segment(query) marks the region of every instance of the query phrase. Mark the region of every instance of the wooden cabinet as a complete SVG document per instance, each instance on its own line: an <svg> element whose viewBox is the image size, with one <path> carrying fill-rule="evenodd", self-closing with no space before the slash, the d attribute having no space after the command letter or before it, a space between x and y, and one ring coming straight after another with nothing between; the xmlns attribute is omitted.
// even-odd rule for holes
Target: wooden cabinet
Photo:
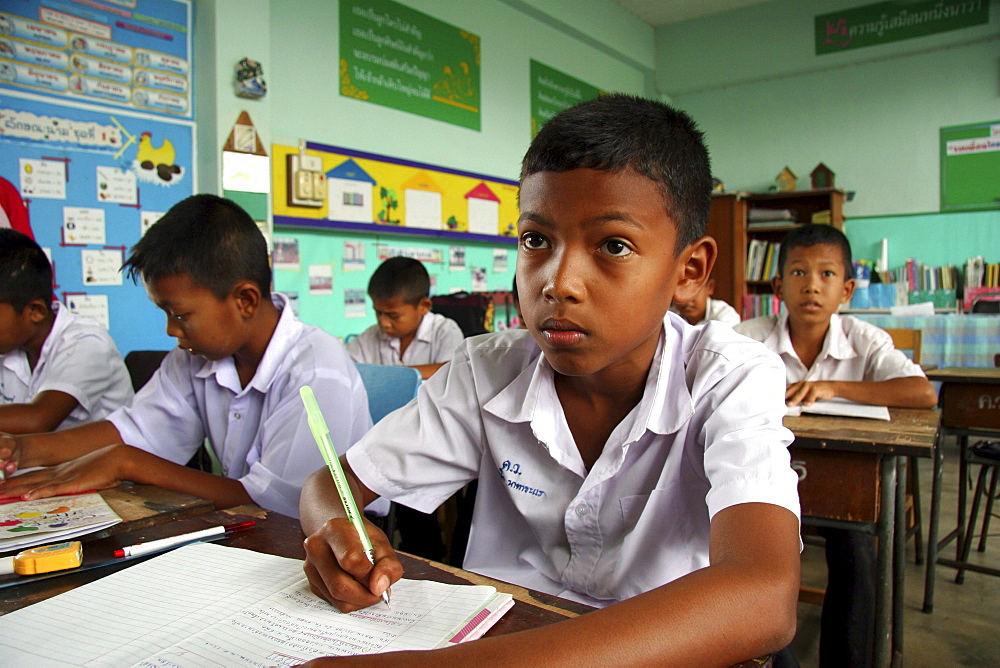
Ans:
<svg viewBox="0 0 1000 668"><path fill-rule="evenodd" d="M743 296L749 294L768 294L772 292L769 280L747 280L747 254L752 240L756 239L771 242L780 242L786 234L800 224L812 224L815 215L829 210L829 224L843 230L843 191L835 189L817 189L813 190L773 193L755 193L739 192L715 194L712 198L707 229L707 234L714 237L718 243L719 253L713 274L716 281L715 298L725 300L743 315ZM787 211L789 220L754 220L762 215L767 218L770 212L776 218Z"/></svg>

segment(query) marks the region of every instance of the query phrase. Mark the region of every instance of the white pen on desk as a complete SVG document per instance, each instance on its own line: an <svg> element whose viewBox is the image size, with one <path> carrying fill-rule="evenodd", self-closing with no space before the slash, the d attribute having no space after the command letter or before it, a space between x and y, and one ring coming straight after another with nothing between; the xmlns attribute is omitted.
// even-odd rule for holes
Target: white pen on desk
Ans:
<svg viewBox="0 0 1000 668"><path fill-rule="evenodd" d="M222 525L181 535L139 543L121 548L114 551L114 557L134 557L159 551L186 544L200 541L251 528L256 525L256 521L246 521L226 525Z"/></svg>
<svg viewBox="0 0 1000 668"><path fill-rule="evenodd" d="M329 469L347 517L357 532L364 551L370 562L374 565L374 549L366 530L363 521L330 438L328 427L316 401L314 394L310 386L302 386L299 392L306 410L308 424L323 458ZM382 592L382 599L389 608L389 588Z"/></svg>

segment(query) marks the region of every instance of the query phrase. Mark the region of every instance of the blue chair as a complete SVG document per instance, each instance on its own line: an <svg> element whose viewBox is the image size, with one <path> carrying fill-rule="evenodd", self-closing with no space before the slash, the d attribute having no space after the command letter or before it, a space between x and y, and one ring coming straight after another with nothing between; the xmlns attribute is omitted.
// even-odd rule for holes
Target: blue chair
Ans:
<svg viewBox="0 0 1000 668"><path fill-rule="evenodd" d="M421 380L420 372L413 368L359 363L356 367L361 377L368 396L369 411L373 422L377 423L389 413L405 405L416 396Z"/></svg>

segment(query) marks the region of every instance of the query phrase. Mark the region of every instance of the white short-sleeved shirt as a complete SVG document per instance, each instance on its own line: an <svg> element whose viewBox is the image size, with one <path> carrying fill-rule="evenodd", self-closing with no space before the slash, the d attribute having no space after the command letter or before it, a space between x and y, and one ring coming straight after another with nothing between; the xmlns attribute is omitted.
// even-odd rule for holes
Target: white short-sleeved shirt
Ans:
<svg viewBox="0 0 1000 668"><path fill-rule="evenodd" d="M731 326L734 326L740 323L741 319L736 310L725 301L716 299L708 298L706 301L706 317L702 322L713 320L723 322Z"/></svg>
<svg viewBox="0 0 1000 668"><path fill-rule="evenodd" d="M587 473L555 391L554 372L527 331L511 330L467 339L446 368L421 385L417 400L383 420L347 454L354 473L373 491L427 513L465 484L478 477L478 491L464 568L489 576L598 606L632 597L709 565L710 519L723 508L747 502L773 503L799 515L797 483L787 449L793 434L783 427L785 374L777 357L719 322L693 328L673 313L668 315L642 400L612 433L599 459Z"/></svg>
<svg viewBox="0 0 1000 668"><path fill-rule="evenodd" d="M336 451L341 454L371 428L366 392L356 368L339 340L318 328L296 320L284 296L274 292L273 301L282 314L252 381L242 388L231 356L214 362L177 348L171 351L148 383L139 391L131 405L116 412L108 418L120 432L124 442L181 465L189 460L207 436L221 464L223 476L239 480L257 505L298 518L299 493L307 476L325 465L310 430L299 392L303 385L311 385L327 422Z"/></svg>
<svg viewBox="0 0 1000 668"><path fill-rule="evenodd" d="M790 337L787 312L779 315L759 317L744 322L735 328L737 332L763 343L770 350L779 354L785 364L787 384L803 381L857 381L880 382L896 378L925 375L920 367L895 348L888 333L876 326L851 316L831 315L830 325L821 350L811 367L807 369L794 350Z"/></svg>
<svg viewBox="0 0 1000 668"><path fill-rule="evenodd" d="M387 336L378 325L371 326L347 344L348 351L355 362L396 366L415 366L444 363L450 361L455 350L463 341L464 336L458 324L453 320L440 314L429 312L423 316L413 339L401 357L399 353L400 347L400 338Z"/></svg>
<svg viewBox="0 0 1000 668"><path fill-rule="evenodd" d="M33 371L29 366L26 353L20 348L0 356L0 404L30 403L38 393L46 391L60 391L75 398L78 404L56 429L60 430L104 419L113 411L127 404L133 396L131 380L117 347L105 328L94 320L74 314L54 301L55 318L52 328L43 344L38 361Z"/></svg>

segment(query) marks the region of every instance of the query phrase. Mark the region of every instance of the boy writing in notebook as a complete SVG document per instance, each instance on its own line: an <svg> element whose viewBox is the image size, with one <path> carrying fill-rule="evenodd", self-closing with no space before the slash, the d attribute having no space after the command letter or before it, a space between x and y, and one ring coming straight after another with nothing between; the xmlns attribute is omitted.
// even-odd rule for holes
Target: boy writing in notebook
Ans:
<svg viewBox="0 0 1000 668"><path fill-rule="evenodd" d="M271 277L266 242L251 217L233 202L210 195L195 195L176 204L137 242L124 266L133 278L141 277L151 300L167 315L167 333L179 343L131 403L103 421L59 432L0 438L0 462L9 474L17 467L49 466L0 482L0 497L39 498L64 493L112 487L123 480L152 484L206 498L223 508L251 502L295 517L302 481L323 461L312 438L299 397L299 387L311 384L330 423L332 440L341 453L371 427L365 390L354 366L341 343L318 328L302 324L293 315L285 297L270 290ZM207 437L220 461L223 477L183 466Z"/></svg>
<svg viewBox="0 0 1000 668"><path fill-rule="evenodd" d="M106 330L97 322L74 314L52 298L53 275L49 260L35 241L11 228L0 228L0 432L17 433L46 432L101 420L131 399L133 392L129 376L120 354Z"/></svg>
<svg viewBox="0 0 1000 668"><path fill-rule="evenodd" d="M432 508L471 480L479 481L464 569L605 608L557 625L447 649L426 661L591 664L730 664L784 648L794 633L799 573L798 499L787 448L792 436L783 426L783 371L775 356L721 324L692 329L667 310L672 296L689 300L709 276L717 252L714 240L703 235L712 190L708 158L701 134L686 115L660 103L624 95L606 95L565 110L544 125L524 157L521 179L517 283L526 328L466 339L446 368L422 385L417 400L379 423L342 461L357 497L367 503L381 494L420 509ZM312 475L303 490L300 515L307 535L305 570L314 591L344 611L373 605L403 570L384 535L369 527L376 553L374 567L367 561L325 470ZM414 657L386 655L380 659L404 663Z"/></svg>
<svg viewBox="0 0 1000 668"><path fill-rule="evenodd" d="M355 362L362 363L415 367L426 380L445 363L451 359L451 355L464 338L456 321L431 311L430 279L422 263L412 258L394 257L386 260L376 270L368 283L368 294L372 301L378 322L348 343L348 351Z"/></svg>
<svg viewBox="0 0 1000 668"><path fill-rule="evenodd" d="M898 407L925 408L936 406L937 396L919 366L895 349L887 332L851 316L839 316L838 307L850 301L854 289L850 243L841 231L825 224L804 225L788 234L779 252L778 273L771 283L775 293L786 305L786 313L756 318L737 325L736 331L760 342L781 356L785 364L787 405L811 405L814 401L839 397L861 403ZM820 659L821 666L870 666L873 658L876 547L873 536L856 531L824 529L829 577L821 620Z"/></svg>

